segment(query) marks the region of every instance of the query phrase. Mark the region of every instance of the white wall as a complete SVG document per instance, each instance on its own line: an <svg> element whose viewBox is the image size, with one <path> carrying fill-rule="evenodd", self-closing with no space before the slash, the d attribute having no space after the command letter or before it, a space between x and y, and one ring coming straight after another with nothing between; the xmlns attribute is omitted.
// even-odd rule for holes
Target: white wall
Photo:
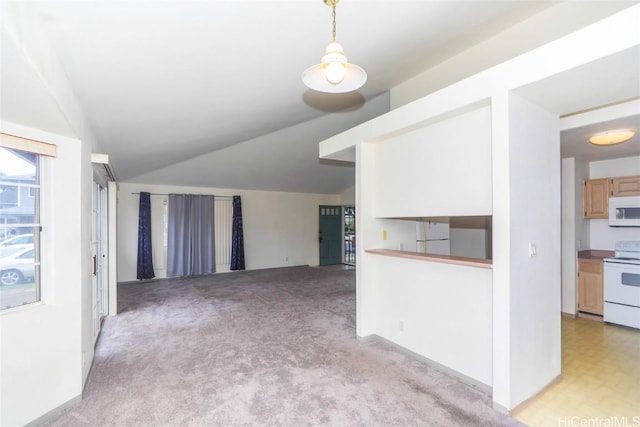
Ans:
<svg viewBox="0 0 640 427"><path fill-rule="evenodd" d="M374 248L379 247L381 240L381 233L384 227L379 223L383 220L378 219L371 213L377 194L377 188L370 183L375 182L378 171L376 167L378 151L378 144L359 141L356 145L356 257L356 335L361 338L373 335L377 332L376 308L379 297L375 284L377 280L376 270L367 262L371 255L364 252L365 248Z"/></svg>
<svg viewBox="0 0 640 427"><path fill-rule="evenodd" d="M358 257L356 281L357 295L357 333L360 338L377 335L460 373L478 384L492 385L491 351L492 333L491 273L489 269L448 265L432 262L400 259L365 253L364 249L381 248L415 250L415 221L390 218L491 214L491 109L479 105L457 110L416 127L395 132L380 141L356 143L356 189L358 228Z"/></svg>
<svg viewBox="0 0 640 427"><path fill-rule="evenodd" d="M375 217L425 217L486 215L491 213L491 110L489 106L482 106L411 130L378 143L376 186L376 202L373 207Z"/></svg>
<svg viewBox="0 0 640 427"><path fill-rule="evenodd" d="M584 180L588 179L588 169L586 164L573 158L562 159L562 222L561 226L562 240L562 312L573 315L577 314L577 251L589 248L590 235L589 230L589 220L583 219L582 193Z"/></svg>
<svg viewBox="0 0 640 427"><path fill-rule="evenodd" d="M329 195L241 190L228 189L120 183L118 197L118 282L136 281L137 239L137 229L139 202L139 196L132 194L144 191L159 194L177 193L194 194L212 194L222 196L240 195L242 199L243 222L246 268L249 270L300 265L317 265L319 261L318 232L318 205L338 205L340 201L339 195Z"/></svg>
<svg viewBox="0 0 640 427"><path fill-rule="evenodd" d="M622 240L640 240L640 227L609 227L607 219L589 219L590 235L590 249L609 250L615 250L615 241ZM593 162L589 162L589 178L593 179L611 177L617 177L635 175L640 175L640 156L635 156L624 158Z"/></svg>
<svg viewBox="0 0 640 427"><path fill-rule="evenodd" d="M593 179L611 177L616 177L638 175L640 174L640 156L632 156L632 157L590 162L589 165L589 178Z"/></svg>
<svg viewBox="0 0 640 427"><path fill-rule="evenodd" d="M487 236L487 229L469 228L456 228L450 227L450 256L456 256L473 258L486 259L487 257Z"/></svg>
<svg viewBox="0 0 640 427"><path fill-rule="evenodd" d="M575 189L576 176L575 175L575 158L562 159L561 167L562 181L562 221L561 225L562 247L562 293L561 298L562 312L570 314L575 314L577 310L576 293L576 261L577 263L575 220L575 202L576 198Z"/></svg>
<svg viewBox="0 0 640 427"><path fill-rule="evenodd" d="M560 328L561 254L561 205L560 138L559 117L512 93L509 98L509 110L510 224L510 307L518 307L510 312L511 404L515 406L539 391L560 374L561 367ZM529 246L533 242L537 247L537 256L529 257Z"/></svg>
<svg viewBox="0 0 640 427"><path fill-rule="evenodd" d="M492 274L490 269L478 268L416 260L395 258L367 253L364 261L373 268L377 279L375 283L378 298L376 310L376 334L384 338L462 374L475 382L490 386L492 382L492 303Z"/></svg>
<svg viewBox="0 0 640 427"><path fill-rule="evenodd" d="M340 194L340 204L343 206L355 206L356 200L356 192L355 185L347 189Z"/></svg>
<svg viewBox="0 0 640 427"><path fill-rule="evenodd" d="M378 248L409 251L416 251L416 222L411 220L391 219L379 219L376 221L377 227L368 229L368 234L378 235L379 241L374 247Z"/></svg>
<svg viewBox="0 0 640 427"><path fill-rule="evenodd" d="M9 47L15 65L21 66L20 85L5 84L3 90L20 91L22 105L2 105L3 129L28 138L40 139L58 144L59 156L50 162L51 198L42 208L50 230L43 233L42 266L43 303L1 314L2 344L1 406L0 425L21 425L56 411L71 400L79 399L93 360L94 348L91 275L91 217L92 171L90 153L99 150L89 124L42 27L34 24L34 15L28 2L12 2L4 5L2 18L3 58ZM17 108L26 122L20 125L11 123L11 108Z"/></svg>
<svg viewBox="0 0 640 427"><path fill-rule="evenodd" d="M41 302L0 312L0 426L23 425L70 401L81 398L85 372L90 365L92 354L85 354L86 362L83 368L83 312L84 294L82 289L92 283L85 278L90 237L85 234L86 213L85 208L86 200L91 201L84 184L84 164L91 164L79 141L2 121L2 130L19 136L56 144L58 148L58 157L44 160L42 181L44 200L41 208L43 229L42 236Z"/></svg>

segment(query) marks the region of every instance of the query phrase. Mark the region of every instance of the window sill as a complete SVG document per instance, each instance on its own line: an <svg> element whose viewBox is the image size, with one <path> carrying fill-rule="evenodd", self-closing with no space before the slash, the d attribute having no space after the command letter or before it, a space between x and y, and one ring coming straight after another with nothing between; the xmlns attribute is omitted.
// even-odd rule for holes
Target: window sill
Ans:
<svg viewBox="0 0 640 427"><path fill-rule="evenodd" d="M0 317L6 315L23 312L26 311L41 307L48 305L41 301L30 303L10 308L0 310Z"/></svg>

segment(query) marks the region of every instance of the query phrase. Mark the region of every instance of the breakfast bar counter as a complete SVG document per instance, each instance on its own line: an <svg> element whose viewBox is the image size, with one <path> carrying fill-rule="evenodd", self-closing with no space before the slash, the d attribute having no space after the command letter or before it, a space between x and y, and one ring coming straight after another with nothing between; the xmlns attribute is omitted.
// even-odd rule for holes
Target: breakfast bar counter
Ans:
<svg viewBox="0 0 640 427"><path fill-rule="evenodd" d="M483 268L492 269L492 259L483 259L462 257L443 255L429 254L416 252L386 249L368 249L364 252L381 255L409 259L419 260L442 263L452 264Z"/></svg>

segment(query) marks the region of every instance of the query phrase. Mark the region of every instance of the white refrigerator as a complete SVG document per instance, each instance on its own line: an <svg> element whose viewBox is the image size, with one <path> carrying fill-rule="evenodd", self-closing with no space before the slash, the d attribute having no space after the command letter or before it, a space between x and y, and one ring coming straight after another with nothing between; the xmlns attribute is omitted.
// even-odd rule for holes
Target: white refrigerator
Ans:
<svg viewBox="0 0 640 427"><path fill-rule="evenodd" d="M416 221L416 252L422 253L444 255L450 255L449 223L426 220L424 221Z"/></svg>

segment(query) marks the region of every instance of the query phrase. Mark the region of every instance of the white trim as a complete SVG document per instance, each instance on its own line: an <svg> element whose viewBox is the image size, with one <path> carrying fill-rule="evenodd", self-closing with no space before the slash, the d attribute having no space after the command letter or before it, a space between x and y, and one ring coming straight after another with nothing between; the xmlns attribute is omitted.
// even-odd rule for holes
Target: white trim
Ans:
<svg viewBox="0 0 640 427"><path fill-rule="evenodd" d="M69 408L81 402L82 398L82 395L78 395L41 416L34 420L26 424L25 427L35 427L47 425L54 421L58 418Z"/></svg>

